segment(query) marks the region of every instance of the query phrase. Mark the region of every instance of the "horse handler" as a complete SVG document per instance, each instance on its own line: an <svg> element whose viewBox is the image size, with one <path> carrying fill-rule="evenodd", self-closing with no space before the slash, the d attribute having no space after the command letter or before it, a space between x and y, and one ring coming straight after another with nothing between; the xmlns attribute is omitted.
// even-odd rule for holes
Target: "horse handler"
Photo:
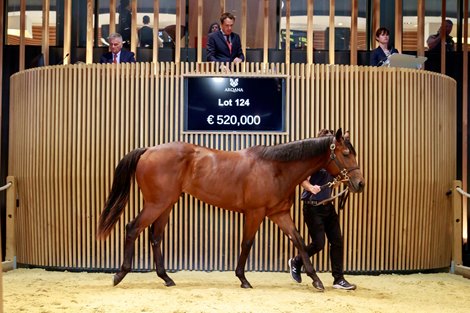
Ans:
<svg viewBox="0 0 470 313"><path fill-rule="evenodd" d="M309 258L324 249L325 243L325 234L328 239L330 246L330 258L332 270L332 276L334 277L333 288L345 290L352 290L356 289L356 285L350 283L344 278L343 267L343 240L338 215L333 204L332 200L328 201L331 197L333 177L325 170L323 169L309 176L301 185L304 189L301 198L304 204L303 209L304 220L308 228L309 235L313 241L306 248ZM301 269L303 264L301 257L298 255L293 258L289 259L288 263L291 277L298 283L301 283ZM323 129L318 133L317 137L325 136L331 134L330 130Z"/></svg>

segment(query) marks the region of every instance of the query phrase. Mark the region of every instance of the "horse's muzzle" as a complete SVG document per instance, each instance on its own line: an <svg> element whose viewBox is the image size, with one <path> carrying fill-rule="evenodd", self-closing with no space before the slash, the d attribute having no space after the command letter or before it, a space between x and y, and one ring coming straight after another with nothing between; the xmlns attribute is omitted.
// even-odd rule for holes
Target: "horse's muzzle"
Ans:
<svg viewBox="0 0 470 313"><path fill-rule="evenodd" d="M365 186L365 182L363 178L359 179L356 179L350 178L349 183L349 187L350 191L356 193L360 193L364 191Z"/></svg>

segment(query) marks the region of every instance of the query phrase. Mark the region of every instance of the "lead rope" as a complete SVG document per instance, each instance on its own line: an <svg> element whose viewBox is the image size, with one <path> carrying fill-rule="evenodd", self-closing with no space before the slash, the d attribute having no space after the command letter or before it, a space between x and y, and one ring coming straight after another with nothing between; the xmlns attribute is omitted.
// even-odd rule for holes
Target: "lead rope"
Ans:
<svg viewBox="0 0 470 313"><path fill-rule="evenodd" d="M346 188L336 195L326 199L322 201L317 203L317 205L321 205L325 203L329 202L339 197L345 193L345 192L349 190L347 186Z"/></svg>

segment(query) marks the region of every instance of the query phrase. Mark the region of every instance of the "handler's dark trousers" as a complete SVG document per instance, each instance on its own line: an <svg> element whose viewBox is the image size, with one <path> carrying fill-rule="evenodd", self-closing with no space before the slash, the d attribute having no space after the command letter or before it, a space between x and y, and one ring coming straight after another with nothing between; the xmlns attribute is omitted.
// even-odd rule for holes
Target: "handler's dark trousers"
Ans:
<svg viewBox="0 0 470 313"><path fill-rule="evenodd" d="M343 240L340 227L338 214L337 214L333 204L331 202L324 205L318 205L316 206L304 203L303 212L305 222L308 228L308 231L312 241L307 247L308 256L310 257L321 251L325 245L325 234L328 239L330 247L330 258L332 270L332 274L335 280L343 277ZM303 263L299 255L295 256L295 262L299 265Z"/></svg>

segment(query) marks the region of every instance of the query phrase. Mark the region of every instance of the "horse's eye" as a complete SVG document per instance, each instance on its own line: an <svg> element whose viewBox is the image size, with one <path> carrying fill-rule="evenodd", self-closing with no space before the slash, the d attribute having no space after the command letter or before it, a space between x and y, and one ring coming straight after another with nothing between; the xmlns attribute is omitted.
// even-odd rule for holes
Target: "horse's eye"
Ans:
<svg viewBox="0 0 470 313"><path fill-rule="evenodd" d="M342 153L343 153L344 156L348 156L350 154L350 150L348 149L344 149Z"/></svg>

